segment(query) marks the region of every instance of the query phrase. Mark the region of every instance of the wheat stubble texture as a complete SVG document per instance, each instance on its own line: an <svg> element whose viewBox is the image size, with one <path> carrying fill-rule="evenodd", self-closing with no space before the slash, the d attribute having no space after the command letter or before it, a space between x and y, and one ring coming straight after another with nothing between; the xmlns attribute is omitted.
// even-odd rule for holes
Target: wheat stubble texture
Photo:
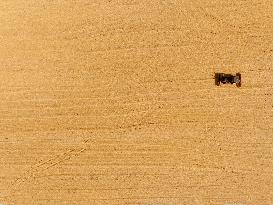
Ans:
<svg viewBox="0 0 273 205"><path fill-rule="evenodd" d="M0 0L0 203L4 205L196 205L222 205L229 204L252 205L273 205L273 0L225 0L184 0L54 0ZM242 88L229 85L218 87L214 85L214 72L242 73Z"/></svg>

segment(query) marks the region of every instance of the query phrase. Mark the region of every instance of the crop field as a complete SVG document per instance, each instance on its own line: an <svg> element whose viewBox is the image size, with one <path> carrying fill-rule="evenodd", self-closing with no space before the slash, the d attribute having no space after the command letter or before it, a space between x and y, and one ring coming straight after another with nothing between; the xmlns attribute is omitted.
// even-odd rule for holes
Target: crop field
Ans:
<svg viewBox="0 0 273 205"><path fill-rule="evenodd" d="M219 0L54 0L0 0L0 205L273 205L273 1ZM217 72L231 74L242 73L242 87L229 84L216 86L214 76Z"/></svg>

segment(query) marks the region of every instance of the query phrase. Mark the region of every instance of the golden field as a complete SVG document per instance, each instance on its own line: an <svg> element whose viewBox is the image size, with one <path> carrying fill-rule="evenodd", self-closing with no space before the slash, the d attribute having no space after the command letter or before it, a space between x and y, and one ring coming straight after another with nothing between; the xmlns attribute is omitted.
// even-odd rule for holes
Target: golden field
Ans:
<svg viewBox="0 0 273 205"><path fill-rule="evenodd" d="M0 204L5 205L173 205L273 205L273 1L217 0L190 1L168 0L77 0L6 1L0 0L0 176ZM214 72L242 73L242 87L238 88L234 85L214 86Z"/></svg>

